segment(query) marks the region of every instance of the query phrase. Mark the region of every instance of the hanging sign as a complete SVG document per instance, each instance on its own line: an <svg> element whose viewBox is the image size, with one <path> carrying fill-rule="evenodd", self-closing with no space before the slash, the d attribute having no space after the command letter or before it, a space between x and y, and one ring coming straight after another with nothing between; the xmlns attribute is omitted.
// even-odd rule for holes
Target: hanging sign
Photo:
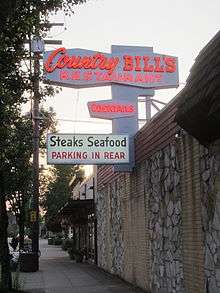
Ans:
<svg viewBox="0 0 220 293"><path fill-rule="evenodd" d="M63 47L52 51L48 51L44 53L44 82L49 83L78 88L84 88L94 86L102 86L114 84L121 84L135 86L135 87L152 88L156 89L163 88L170 88L178 86L178 62L177 57L153 53L153 51L150 52L148 47L146 47L146 54L141 53L134 47L125 47L124 51L117 54L114 53L110 54L82 49L67 49Z"/></svg>
<svg viewBox="0 0 220 293"><path fill-rule="evenodd" d="M97 164L116 164L129 163L129 135L97 134L48 134L47 139L47 164L82 164L86 165Z"/></svg>
<svg viewBox="0 0 220 293"><path fill-rule="evenodd" d="M92 118L111 119L121 118L125 117L129 117L137 115L137 109L135 104L133 103L126 103L118 101L119 102L114 102L111 100L100 100L102 101L98 101L88 102L88 107L90 115Z"/></svg>

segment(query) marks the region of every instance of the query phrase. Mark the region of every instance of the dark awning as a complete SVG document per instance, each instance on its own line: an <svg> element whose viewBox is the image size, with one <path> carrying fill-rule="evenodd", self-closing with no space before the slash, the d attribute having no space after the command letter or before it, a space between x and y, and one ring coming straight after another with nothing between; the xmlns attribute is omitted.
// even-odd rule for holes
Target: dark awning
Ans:
<svg viewBox="0 0 220 293"><path fill-rule="evenodd" d="M88 220L88 215L94 213L94 201L93 199L79 200L75 200L71 199L60 209L58 213L58 217L62 219L63 218L67 218L74 224L79 224L86 223Z"/></svg>
<svg viewBox="0 0 220 293"><path fill-rule="evenodd" d="M186 86L179 95L175 120L179 125L198 140L201 144L206 145L220 138L220 133L219 129L220 123L220 30L215 36L204 48L197 57L188 77Z"/></svg>

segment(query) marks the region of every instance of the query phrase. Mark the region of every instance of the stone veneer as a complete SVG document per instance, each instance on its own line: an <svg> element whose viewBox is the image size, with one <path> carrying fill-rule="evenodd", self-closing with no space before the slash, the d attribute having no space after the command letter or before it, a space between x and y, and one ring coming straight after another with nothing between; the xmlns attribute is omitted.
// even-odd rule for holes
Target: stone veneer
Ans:
<svg viewBox="0 0 220 293"><path fill-rule="evenodd" d="M184 139L184 148L180 147L180 140L175 142L156 152L144 162L137 166L135 171L129 175L122 174L98 190L97 197L98 243L98 265L104 269L123 278L153 293L186 293L190 292L219 293L220 289L220 155L211 155L207 149L201 146L187 134ZM197 278L198 274L202 275Z"/></svg>
<svg viewBox="0 0 220 293"><path fill-rule="evenodd" d="M152 261L151 272L151 287L158 292L183 292L183 277L182 254L181 231L181 205L180 182L180 170L177 155L177 151L175 145L170 145L162 151L158 152L147 161L147 167L148 171L147 176L147 192L149 195L149 223Z"/></svg>
<svg viewBox="0 0 220 293"><path fill-rule="evenodd" d="M97 201L98 203L96 211L97 215L97 228L99 232L98 235L98 245L99 249L98 260L98 265L112 273L120 276L122 273L122 264L123 248L122 225L122 220L120 200L119 194L119 185L117 180L114 183L110 185L103 191L98 193Z"/></svg>

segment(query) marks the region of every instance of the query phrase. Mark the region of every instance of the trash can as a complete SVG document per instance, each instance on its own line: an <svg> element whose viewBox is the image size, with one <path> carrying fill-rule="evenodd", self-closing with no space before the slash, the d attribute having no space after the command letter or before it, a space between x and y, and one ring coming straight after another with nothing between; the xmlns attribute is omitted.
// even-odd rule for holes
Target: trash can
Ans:
<svg viewBox="0 0 220 293"><path fill-rule="evenodd" d="M35 272L39 270L39 255L37 253L31 252L21 252L19 258L20 271L23 272Z"/></svg>

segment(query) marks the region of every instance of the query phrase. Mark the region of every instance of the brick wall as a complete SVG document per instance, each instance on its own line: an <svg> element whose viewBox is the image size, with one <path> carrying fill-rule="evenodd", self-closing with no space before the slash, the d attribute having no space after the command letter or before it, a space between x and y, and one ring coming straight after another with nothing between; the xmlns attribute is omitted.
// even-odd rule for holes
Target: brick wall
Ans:
<svg viewBox="0 0 220 293"><path fill-rule="evenodd" d="M196 293L194 292L203 293L205 285L204 275L204 256L203 241L201 209L201 200L200 177L200 147L197 141L188 135L184 135L180 138L181 152L181 183L182 205L182 228L183 250L184 283L187 293Z"/></svg>
<svg viewBox="0 0 220 293"><path fill-rule="evenodd" d="M208 252L206 239L210 239L210 228L206 233L204 227L208 220L204 218L206 209L210 211L210 206L204 205L204 188L202 188L201 167L201 147L196 140L181 131L174 121L176 102L175 100L168 106L137 134L135 141L136 157L136 165L132 173L113 173L111 166L98 168L97 179L98 252L99 266L150 292L157 293L168 293L172 292L183 293L206 293L206 286L209 281L209 288L217 288L218 284L217 276L220 271L217 263L211 273L204 269ZM212 229L212 237L217 238L216 243L220 246L220 232ZM210 178L210 189L206 189L206 198L213 194ZM213 262L217 257L217 248L212 245L213 255ZM215 195L220 194L220 184L216 184L215 189ZM215 164L211 163L206 169L216 169ZM209 291L209 293L218 293L218 291ZM211 203L217 205L217 200Z"/></svg>

